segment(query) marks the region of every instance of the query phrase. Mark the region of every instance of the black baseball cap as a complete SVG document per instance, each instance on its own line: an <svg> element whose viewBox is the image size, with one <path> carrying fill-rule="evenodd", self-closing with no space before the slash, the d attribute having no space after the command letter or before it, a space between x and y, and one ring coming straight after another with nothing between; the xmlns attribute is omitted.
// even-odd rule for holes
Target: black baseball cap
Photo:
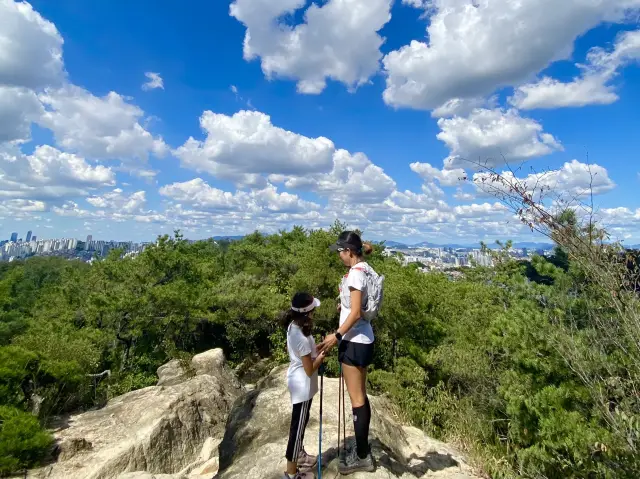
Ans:
<svg viewBox="0 0 640 479"><path fill-rule="evenodd" d="M357 252L360 248L354 245L342 240L338 239L336 242L329 247L330 250L335 252L344 249L348 249L352 251L356 251Z"/></svg>
<svg viewBox="0 0 640 479"><path fill-rule="evenodd" d="M338 251L342 249L348 249L352 251L357 254L361 253L363 245L360 236L356 232L350 231L343 231L339 236L335 244L331 245L330 248L331 251Z"/></svg>

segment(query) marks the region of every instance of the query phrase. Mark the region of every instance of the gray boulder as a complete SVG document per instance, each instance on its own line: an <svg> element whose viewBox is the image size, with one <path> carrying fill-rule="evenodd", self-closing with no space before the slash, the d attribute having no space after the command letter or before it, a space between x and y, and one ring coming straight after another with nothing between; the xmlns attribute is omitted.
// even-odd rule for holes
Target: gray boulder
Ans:
<svg viewBox="0 0 640 479"><path fill-rule="evenodd" d="M233 373L227 367L221 350L212 350L196 356L191 361L192 375L182 372L178 363L173 361L159 369L159 385L132 392L111 400L104 408L72 416L68 420L68 426L54 431L57 443L58 461L51 465L28 473L29 478L68 479L112 479L129 472L139 474L124 477L165 479L171 475L187 475L213 458L217 466L217 445L224 434L228 413L243 390ZM135 471L146 471L147 477Z"/></svg>

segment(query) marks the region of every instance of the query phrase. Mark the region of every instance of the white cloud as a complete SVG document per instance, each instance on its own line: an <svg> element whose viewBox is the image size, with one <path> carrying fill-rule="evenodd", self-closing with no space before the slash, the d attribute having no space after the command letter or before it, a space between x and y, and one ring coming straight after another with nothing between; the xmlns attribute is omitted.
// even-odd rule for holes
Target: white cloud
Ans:
<svg viewBox="0 0 640 479"><path fill-rule="evenodd" d="M95 208L89 209L83 209L75 201L67 201L59 206L54 206L50 209L55 215L66 217L82 218L91 221L99 221L107 227L113 222L166 223L167 219L166 215L153 210L143 210L146 203L146 192L140 191L128 194L118 188L112 191L99 196L87 197L87 202Z"/></svg>
<svg viewBox="0 0 640 479"><path fill-rule="evenodd" d="M616 241L621 240L627 245L638 244L640 236L640 208L633 210L627 207L619 207L615 208L606 208L594 212L593 219L600 227L604 227L610 235L612 240Z"/></svg>
<svg viewBox="0 0 640 479"><path fill-rule="evenodd" d="M427 181L432 181L436 178L442 186L455 186L463 183L467 180L467 175L464 169L460 168L452 169L446 169L440 170L432 166L428 163L420 163L418 162L410 164L410 169Z"/></svg>
<svg viewBox="0 0 640 479"><path fill-rule="evenodd" d="M29 89L17 87L8 87L0 86L0 144L7 142L22 142L30 140L32 122L39 118L44 110L35 93Z"/></svg>
<svg viewBox="0 0 640 479"><path fill-rule="evenodd" d="M68 85L59 89L48 89L38 97L46 107L46 111L37 123L53 131L57 145L63 148L94 159L117 159L127 163L145 162L150 154L162 157L167 151L167 147L161 137L155 137L140 124L144 113L139 107L126 102L124 97L114 92L100 98L83 89L73 85Z"/></svg>
<svg viewBox="0 0 640 479"><path fill-rule="evenodd" d="M487 203L456 206L454 209L454 213L457 218L482 218L495 215L503 215L507 214L509 210L504 204L497 202L493 204Z"/></svg>
<svg viewBox="0 0 640 479"><path fill-rule="evenodd" d="M461 201L473 201L476 199L476 195L471 193L465 192L463 189L459 188L453 196L456 200Z"/></svg>
<svg viewBox="0 0 640 479"><path fill-rule="evenodd" d="M524 161L562 150L562 145L551 135L543 132L543 126L531 119L521 117L516 110L500 110L476 109L467 117L458 117L437 120L442 131L436 137L445 143L450 150L450 155L445 161L445 169L466 168L478 168L474 163L479 163L487 167L495 167L507 163Z"/></svg>
<svg viewBox="0 0 640 479"><path fill-rule="evenodd" d="M10 0L0 0L0 85L33 88L39 88L60 83L64 77L62 54L63 40L54 24L42 18L40 14L34 11L29 3Z"/></svg>
<svg viewBox="0 0 640 479"><path fill-rule="evenodd" d="M635 223L640 223L640 207L634 211L627 207L618 207L616 208L609 208L601 209L597 214L598 219L602 220L608 226L629 226Z"/></svg>
<svg viewBox="0 0 640 479"><path fill-rule="evenodd" d="M310 138L279 128L273 125L269 116L259 112L241 111L231 116L205 111L200 119L200 123L207 136L203 142L191 138L174 152L184 167L200 172L207 172L219 178L230 180L240 185L266 186L266 181L262 175L275 174L304 174L327 171L331 168L334 144L325 137Z"/></svg>
<svg viewBox="0 0 640 479"><path fill-rule="evenodd" d="M546 76L537 82L524 85L519 87L510 101L515 106L522 109L549 109L563 107L580 107L588 105L605 105L613 103L619 99L611 82L617 75L620 69L632 62L640 59L640 30L625 32L618 36L613 51L607 52L599 47L594 48L588 53L586 65L577 65L582 71L582 75L567 84Z"/></svg>
<svg viewBox="0 0 640 479"><path fill-rule="evenodd" d="M441 195L437 194L434 195L427 191L423 194L416 193L406 190L404 192L394 191L385 202L385 204L393 209L396 207L402 209L402 213L407 213L407 210L418 210L437 209L448 211L449 208L446 202L441 199Z"/></svg>
<svg viewBox="0 0 640 479"><path fill-rule="evenodd" d="M65 201L62 205L58 206L53 206L51 209L52 212L59 216L73 217L80 218L91 218L98 215L94 212L86 210L82 210L76 202L70 201Z"/></svg>
<svg viewBox="0 0 640 479"><path fill-rule="evenodd" d="M383 169L373 163L362 153L352 154L343 149L334 151L333 160L333 169L327 174L307 174L286 178L285 183L287 188L312 191L322 196L328 197L331 201L369 204L382 201L394 191L396 186L395 181L385 173Z"/></svg>
<svg viewBox="0 0 640 479"><path fill-rule="evenodd" d="M379 50L384 40L377 32L391 19L390 11L392 0L328 0L321 5L312 4L305 10L304 23L292 27L286 21L287 17L306 5L306 0L235 0L230 7L230 14L247 27L243 50L246 61L260 58L263 72L268 78L277 77L289 78L297 81L297 88L300 93L316 94L325 89L327 79L342 82L352 89L367 82L371 76L377 72L382 55Z"/></svg>
<svg viewBox="0 0 640 479"><path fill-rule="evenodd" d="M38 146L32 155L26 155L14 148L3 148L0 152L0 197L17 198L61 198L69 196L86 195L88 189L111 185L115 184L115 175L111 169L101 165L93 166L88 163L82 158L73 154L64 153L50 146Z"/></svg>
<svg viewBox="0 0 640 479"><path fill-rule="evenodd" d="M0 202L0 218L9 218L13 219L18 218L25 218L34 219L34 214L45 212L49 209L46 203L42 201L19 199L6 199Z"/></svg>
<svg viewBox="0 0 640 479"><path fill-rule="evenodd" d="M640 8L640 0L524 0L520 1L504 0L433 0L427 4L433 11L427 30L428 42L415 41L385 56L383 62L388 81L382 98L391 106L421 109L434 109L452 99L466 99L488 96L500 87L521 84L555 61L570 58L575 38L602 22L614 22L623 20L628 10Z"/></svg>
<svg viewBox="0 0 640 479"><path fill-rule="evenodd" d="M584 164L575 159L566 163L560 169L530 174L524 178L518 178L510 171L502 172L501 175L508 184L516 184L532 195L536 201L560 198L565 201L572 202L588 196L592 193L596 195L602 194L612 190L617 186L609 177L607 169L597 164ZM505 185L504 182L494 181L494 177L487 173L475 173L473 179L474 183L481 192L492 193L509 190L509 186Z"/></svg>
<svg viewBox="0 0 640 479"><path fill-rule="evenodd" d="M589 76L582 78L578 78L569 83L564 83L546 76L536 83L524 85L519 87L514 97L510 98L510 103L517 107L525 110L536 109L550 109L564 107L580 107L588 105L607 105L619 100L611 87L605 85L601 77Z"/></svg>
<svg viewBox="0 0 640 479"><path fill-rule="evenodd" d="M145 191L139 191L128 195L124 193L122 189L117 188L112 191L99 196L94 196L87 198L87 202L96 208L103 209L107 209L126 214L132 214L140 211L146 202L146 195Z"/></svg>
<svg viewBox="0 0 640 479"><path fill-rule="evenodd" d="M164 85L163 80L159 73L151 72L146 72L145 77L149 80L142 85L142 90L147 91L160 88L160 89L164 89Z"/></svg>
<svg viewBox="0 0 640 479"><path fill-rule="evenodd" d="M431 0L402 0L402 4L410 6L416 8L420 9L424 9L428 8L431 3Z"/></svg>
<svg viewBox="0 0 640 479"><path fill-rule="evenodd" d="M183 203L204 211L227 211L242 212L254 214L267 213L296 213L320 209L319 205L301 199L296 195L285 192L279 193L276 187L269 185L265 188L260 190L229 192L212 187L201 178L197 178L190 181L166 185L160 189L160 193L178 202Z"/></svg>
<svg viewBox="0 0 640 479"><path fill-rule="evenodd" d="M440 118L456 116L468 116L474 109L486 107L489 102L483 98L479 97L477 98L470 98L466 99L454 98L449 100L432 111L430 115L434 118Z"/></svg>

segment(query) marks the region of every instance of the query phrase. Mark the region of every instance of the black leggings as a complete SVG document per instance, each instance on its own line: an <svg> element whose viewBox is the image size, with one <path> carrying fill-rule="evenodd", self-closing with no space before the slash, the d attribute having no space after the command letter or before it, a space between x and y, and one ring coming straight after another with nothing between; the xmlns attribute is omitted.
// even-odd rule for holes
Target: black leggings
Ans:
<svg viewBox="0 0 640 479"><path fill-rule="evenodd" d="M312 399L307 401L295 404L293 406L289 438L286 453L286 459L290 462L297 462L298 456L302 450L305 430L308 424Z"/></svg>

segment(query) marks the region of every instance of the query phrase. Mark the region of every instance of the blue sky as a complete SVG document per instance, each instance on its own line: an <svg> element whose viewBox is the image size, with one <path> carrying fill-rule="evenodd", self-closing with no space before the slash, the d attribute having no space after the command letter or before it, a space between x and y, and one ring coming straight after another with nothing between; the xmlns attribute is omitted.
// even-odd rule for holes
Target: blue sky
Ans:
<svg viewBox="0 0 640 479"><path fill-rule="evenodd" d="M433 0L429 9L424 0L236 0L232 2L196 1L184 6L160 2L101 2L0 0L0 41L0 83L0 238L31 229L37 236L147 240L180 227L191 238L247 233L257 228L268 232L298 224L311 228L327 226L337 219L362 229L371 239L472 243L482 240L536 238L496 199L470 181L460 182L461 170L471 179L480 174L466 158L486 162L500 172L511 166L521 184L550 186L549 200L587 201L586 191L592 182L597 216L616 238L640 244L639 153L640 57L639 0L566 1L559 7L554 0L492 1ZM156 88L143 88L147 73L156 73Z"/></svg>

